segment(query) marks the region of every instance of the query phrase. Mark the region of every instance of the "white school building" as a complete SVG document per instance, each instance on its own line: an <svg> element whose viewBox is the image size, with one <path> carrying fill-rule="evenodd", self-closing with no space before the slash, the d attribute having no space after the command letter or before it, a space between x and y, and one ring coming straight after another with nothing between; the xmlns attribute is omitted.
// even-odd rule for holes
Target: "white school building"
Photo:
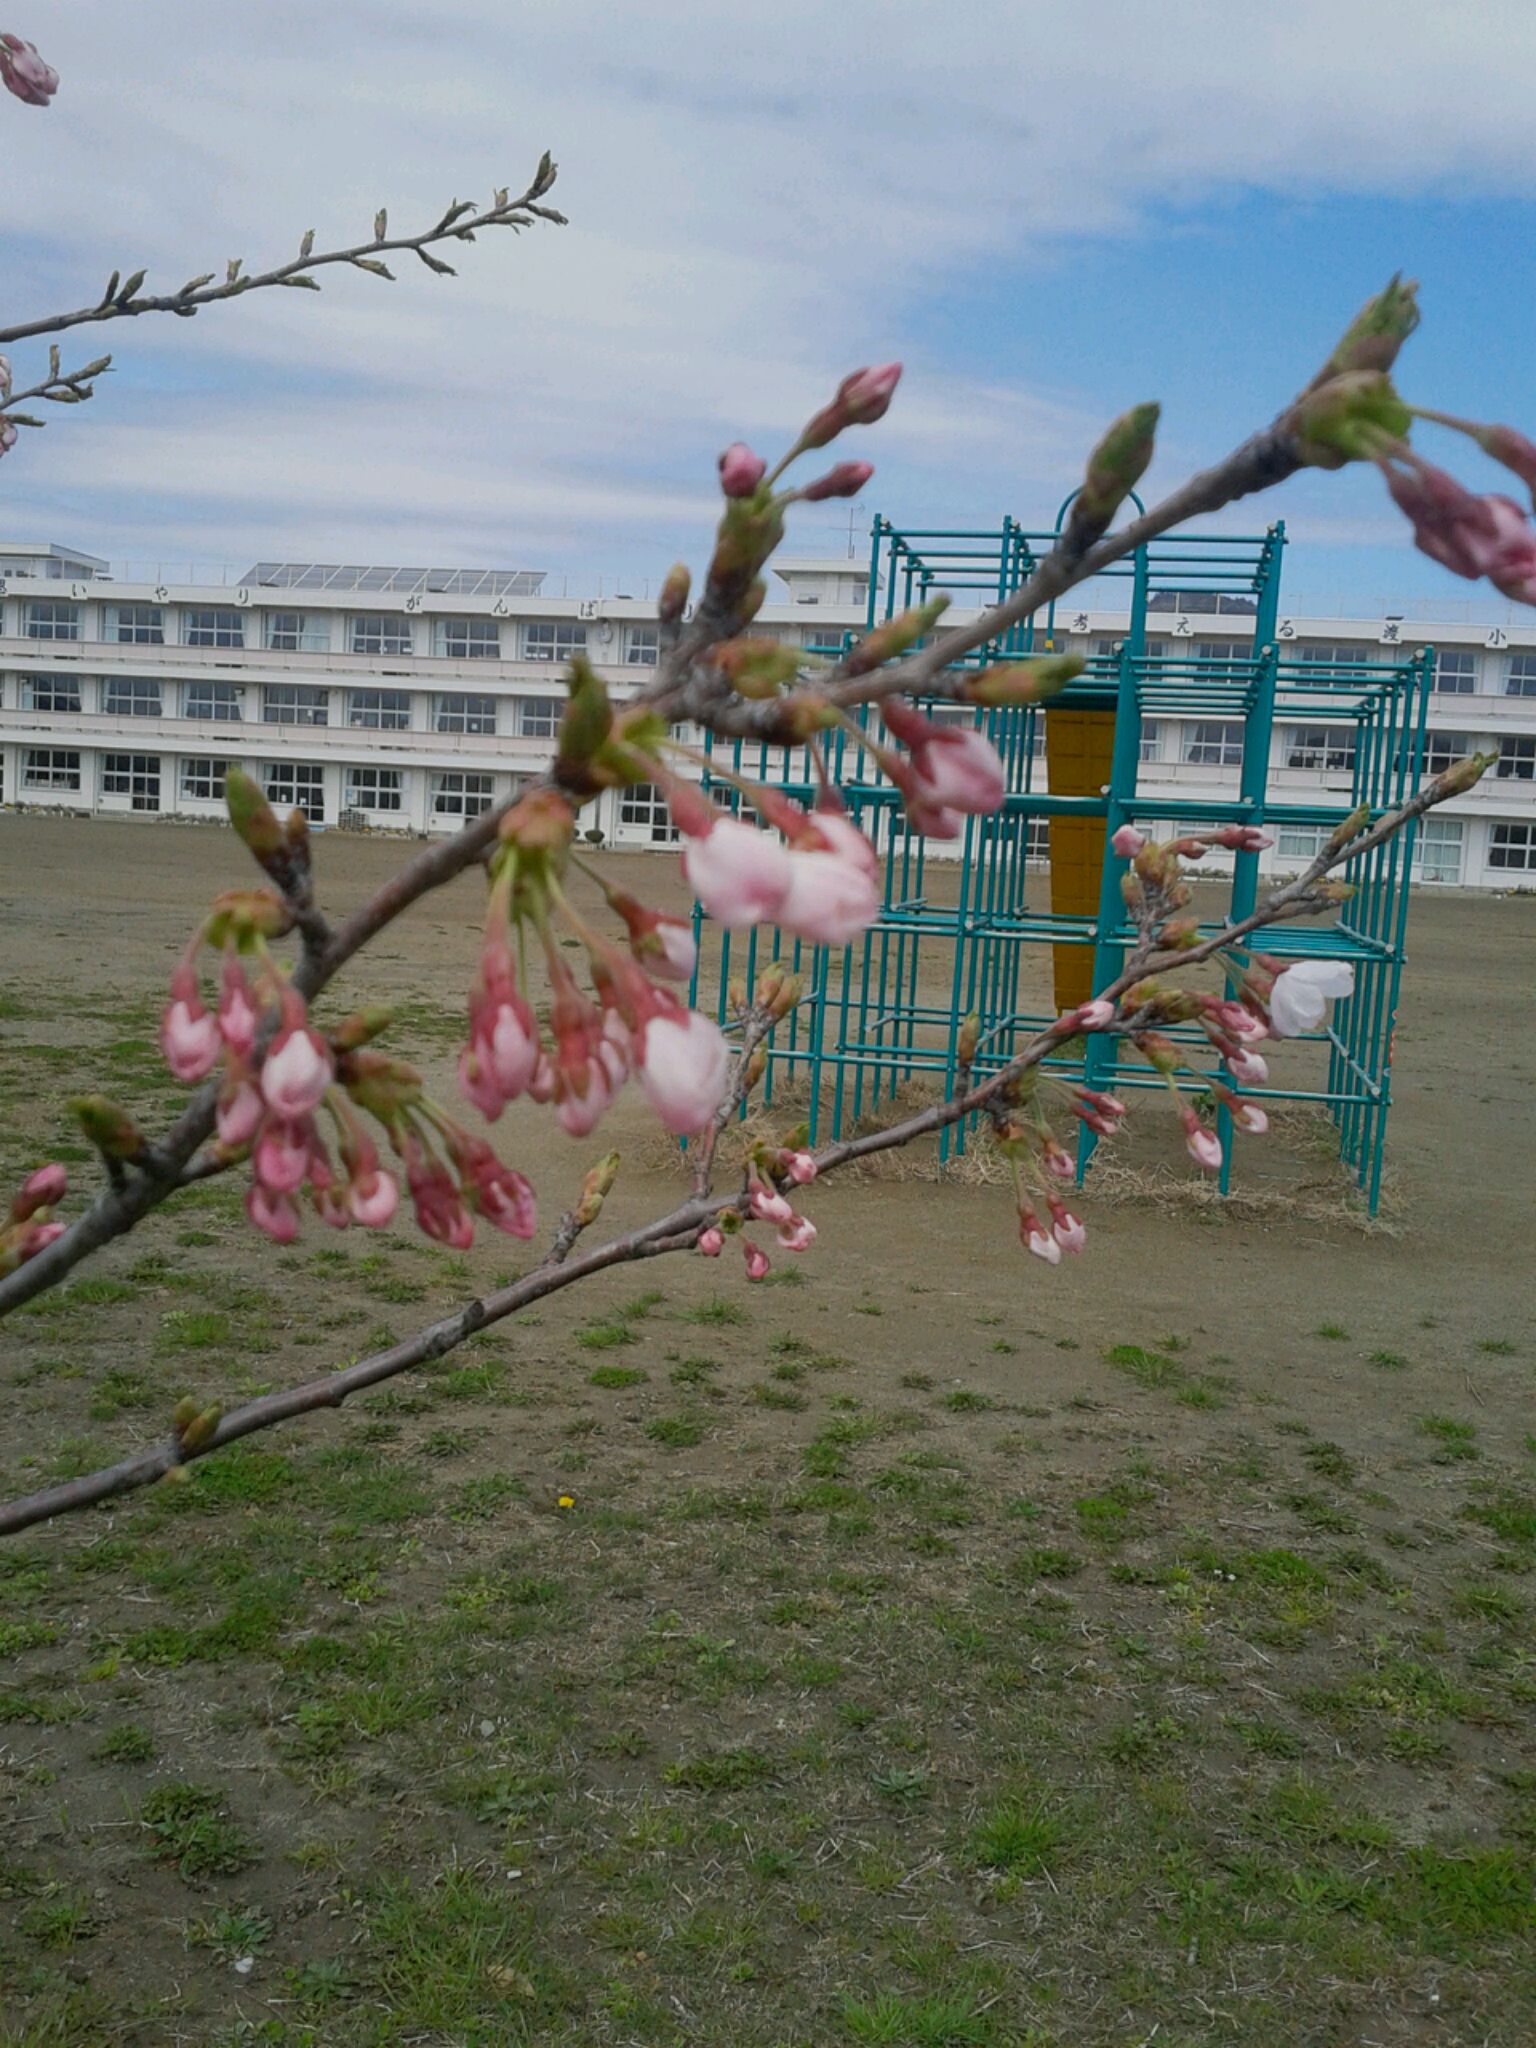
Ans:
<svg viewBox="0 0 1536 2048"><path fill-rule="evenodd" d="M563 703L562 663L582 650L620 701L647 679L658 653L653 601L643 596L547 597L542 572L259 562L235 582L115 578L107 561L56 543L0 543L0 805L201 819L219 816L226 763L244 766L280 806L299 805L315 825L426 833L453 830L548 767ZM1440 809L1421 827L1414 874L1426 884L1487 888L1536 885L1536 626L1289 617L1279 624L1288 655L1350 662L1425 644L1436 650L1427 769L1475 749L1497 752L1497 765L1472 792ZM848 558L800 558L777 563L778 582L753 629L799 646L834 646L865 621L869 568ZM1169 719L1143 723L1141 790L1181 797L1233 788L1244 737L1240 723ZM1338 728L1276 724L1269 787L1277 801L1349 789L1349 736ZM603 796L594 820L613 846L653 846L671 837L665 811L649 788ZM1247 654L1241 618L1215 613L1179 621L1178 652L1221 658ZM1123 615L1097 610L1058 617L1058 648L1105 650L1126 627ZM1314 855L1319 827L1281 828L1269 865L1290 871ZM1148 619L1148 653L1159 648L1157 614Z"/></svg>

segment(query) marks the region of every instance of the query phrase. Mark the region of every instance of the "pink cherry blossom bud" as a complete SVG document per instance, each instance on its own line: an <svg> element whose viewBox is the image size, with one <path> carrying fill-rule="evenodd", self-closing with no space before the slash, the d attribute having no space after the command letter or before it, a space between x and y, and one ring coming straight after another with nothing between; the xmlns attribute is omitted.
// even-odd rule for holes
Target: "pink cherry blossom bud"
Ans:
<svg viewBox="0 0 1536 2048"><path fill-rule="evenodd" d="M1221 1147L1215 1133L1203 1126L1194 1111L1186 1107L1181 1109L1180 1116L1186 1136L1186 1149L1197 1165L1208 1171L1218 1171L1222 1163Z"/></svg>
<svg viewBox="0 0 1536 2048"><path fill-rule="evenodd" d="M722 1231L716 1227L710 1226L701 1232L696 1242L696 1249L701 1255L711 1258L718 1257L722 1252L725 1240Z"/></svg>
<svg viewBox="0 0 1536 2048"><path fill-rule="evenodd" d="M729 1067L729 1053L722 1033L713 1021L694 1011L679 1011L653 1016L645 1026L639 1068L639 1081L651 1105L665 1127L676 1135L690 1135L706 1127L725 1093Z"/></svg>
<svg viewBox="0 0 1536 2048"><path fill-rule="evenodd" d="M751 1214L756 1219L780 1224L790 1222L793 1217L792 1206L785 1197L755 1177L748 1185L748 1203Z"/></svg>
<svg viewBox="0 0 1536 2048"><path fill-rule="evenodd" d="M237 956L231 951L225 955L217 1017L218 1027L226 1047L243 1057L248 1056L254 1047L258 1023L258 1011L254 996Z"/></svg>
<svg viewBox="0 0 1536 2048"><path fill-rule="evenodd" d="M756 1245L744 1237L742 1243L747 1279L752 1282L762 1281L770 1269L770 1262L766 1254Z"/></svg>
<svg viewBox="0 0 1536 2048"><path fill-rule="evenodd" d="M263 1104L259 1091L250 1079L243 1075L226 1083L220 1095L216 1116L216 1134L220 1144L233 1151L249 1143L256 1133L263 1116Z"/></svg>
<svg viewBox="0 0 1536 2048"><path fill-rule="evenodd" d="M594 1058L581 1070L558 1069L556 1077L556 1120L567 1135L578 1138L588 1136L600 1120L612 1101L612 1090L606 1069Z"/></svg>
<svg viewBox="0 0 1536 2048"><path fill-rule="evenodd" d="M1131 824L1127 823L1122 825L1111 835L1110 846L1116 856L1125 859L1131 859L1149 843L1147 837Z"/></svg>
<svg viewBox="0 0 1536 2048"><path fill-rule="evenodd" d="M4 455L14 446L18 436L18 431L12 422L7 418L0 416L0 456Z"/></svg>
<svg viewBox="0 0 1536 2048"><path fill-rule="evenodd" d="M1209 1004L1208 1014L1231 1037L1244 1042L1257 1043L1270 1035L1265 1020L1240 1002L1233 1000L1223 1000Z"/></svg>
<svg viewBox="0 0 1536 2048"><path fill-rule="evenodd" d="M490 1066L472 1047L466 1047L460 1055L457 1067L457 1080L460 1093L488 1122L495 1122L504 1110L507 1098L500 1087Z"/></svg>
<svg viewBox="0 0 1536 2048"><path fill-rule="evenodd" d="M1041 1156L1044 1169L1056 1178L1071 1179L1075 1172L1075 1164L1070 1154L1054 1138L1043 1142Z"/></svg>
<svg viewBox="0 0 1536 2048"><path fill-rule="evenodd" d="M309 1174L314 1129L308 1120L292 1124L268 1115L256 1141L252 1157L253 1172L260 1184L273 1193L292 1192L301 1186Z"/></svg>
<svg viewBox="0 0 1536 2048"><path fill-rule="evenodd" d="M1269 1130L1269 1118L1262 1108L1252 1102L1242 1102L1233 1112L1234 1125L1248 1134L1263 1135Z"/></svg>
<svg viewBox="0 0 1536 2048"><path fill-rule="evenodd" d="M19 1263L23 1263L63 1236L67 1226L57 1219L41 1222L32 1221L22 1233Z"/></svg>
<svg viewBox="0 0 1536 2048"><path fill-rule="evenodd" d="M347 1202L351 1215L356 1222L368 1228L383 1228L395 1214L398 1201L398 1188L393 1176L379 1168L365 1179L354 1180L350 1185Z"/></svg>
<svg viewBox="0 0 1536 2048"><path fill-rule="evenodd" d="M535 1226L535 1201L532 1187L524 1175L503 1164L488 1145L457 1131L450 1141L455 1163L463 1176L463 1193L492 1226L509 1235L525 1239L532 1237Z"/></svg>
<svg viewBox="0 0 1536 2048"><path fill-rule="evenodd" d="M983 815L996 811L1006 795L1006 774L998 754L986 736L976 729L936 725L896 697L881 703L882 719L891 732L912 749L903 793L923 811ZM930 824L923 827L931 836L939 836Z"/></svg>
<svg viewBox="0 0 1536 2048"><path fill-rule="evenodd" d="M1027 1220L1021 1219L1020 1237L1027 1250L1051 1266L1059 1265L1062 1257L1062 1248L1055 1237L1046 1231L1037 1219L1031 1215Z"/></svg>
<svg viewBox="0 0 1536 2048"><path fill-rule="evenodd" d="M707 914L728 929L745 928L777 913L792 882L788 851L778 839L736 818L719 817L705 836L690 837L683 853L683 870L690 887Z"/></svg>
<svg viewBox="0 0 1536 2048"><path fill-rule="evenodd" d="M652 943L643 951L632 945L636 958L642 960L651 972L665 979L683 982L691 980L697 961L697 947L691 922L656 912L652 926Z"/></svg>
<svg viewBox="0 0 1536 2048"><path fill-rule="evenodd" d="M799 495L805 502L817 502L834 498L849 498L857 496L873 475L873 466L867 462L849 461L837 465L824 475L801 489Z"/></svg>
<svg viewBox="0 0 1536 2048"><path fill-rule="evenodd" d="M57 72L39 56L34 45L12 34L2 34L0 38L0 77L13 95L29 104L47 106L57 90L59 81Z"/></svg>
<svg viewBox="0 0 1536 2048"><path fill-rule="evenodd" d="M746 498L756 490L766 471L766 463L743 442L734 442L717 458L722 492L727 498Z"/></svg>
<svg viewBox="0 0 1536 2048"><path fill-rule="evenodd" d="M40 1210L53 1207L63 1198L67 1190L66 1168L60 1163L48 1163L34 1170L22 1183L11 1205L10 1220L16 1223L25 1222Z"/></svg>
<svg viewBox="0 0 1536 2048"><path fill-rule="evenodd" d="M810 1248L817 1235L816 1227L807 1217L795 1215L776 1232L777 1243L784 1249L792 1253L802 1253Z"/></svg>
<svg viewBox="0 0 1536 2048"><path fill-rule="evenodd" d="M177 1080L190 1084L206 1078L218 1058L221 1042L217 1023L202 1003L195 972L188 960L181 961L171 978L170 1000L162 1013L158 1038L169 1069Z"/></svg>
<svg viewBox="0 0 1536 2048"><path fill-rule="evenodd" d="M807 1185L816 1178L818 1168L813 1155L807 1151L801 1150L791 1154L784 1169L788 1178L797 1185Z"/></svg>
<svg viewBox="0 0 1536 2048"><path fill-rule="evenodd" d="M1053 1199L1050 1204L1052 1219L1052 1236L1062 1252L1071 1255L1080 1255L1086 1248L1086 1229L1080 1218Z"/></svg>
<svg viewBox="0 0 1536 2048"><path fill-rule="evenodd" d="M785 930L819 945L842 946L867 929L880 914L880 893L875 879L839 853L791 850L788 855L789 886L775 914L775 921Z"/></svg>
<svg viewBox="0 0 1536 2048"><path fill-rule="evenodd" d="M279 1243L290 1243L297 1236L299 1224L298 1214L287 1194L272 1192L254 1180L247 1189L244 1204L249 1221Z"/></svg>
<svg viewBox="0 0 1536 2048"><path fill-rule="evenodd" d="M1268 1080L1269 1074L1267 1063L1261 1055L1245 1048L1240 1048L1225 1054L1225 1065L1233 1079L1244 1085L1260 1085Z"/></svg>
<svg viewBox="0 0 1536 2048"><path fill-rule="evenodd" d="M857 370L843 380L838 395L848 424L869 424L878 421L886 413L902 373L900 361Z"/></svg>
<svg viewBox="0 0 1536 2048"><path fill-rule="evenodd" d="M838 855L874 879L880 875L879 856L866 834L843 811L819 805L810 815L809 828L801 835L798 845L811 851L813 838L825 850Z"/></svg>
<svg viewBox="0 0 1536 2048"><path fill-rule="evenodd" d="M1078 1007L1074 1014L1077 1027L1085 1031L1100 1030L1113 1022L1118 1013L1117 1004L1105 998L1096 998Z"/></svg>
<svg viewBox="0 0 1536 2048"><path fill-rule="evenodd" d="M284 998L284 1026L273 1039L259 1074L262 1097L278 1117L294 1123L312 1114L334 1077L334 1058L328 1045L307 1023L301 998L289 990Z"/></svg>

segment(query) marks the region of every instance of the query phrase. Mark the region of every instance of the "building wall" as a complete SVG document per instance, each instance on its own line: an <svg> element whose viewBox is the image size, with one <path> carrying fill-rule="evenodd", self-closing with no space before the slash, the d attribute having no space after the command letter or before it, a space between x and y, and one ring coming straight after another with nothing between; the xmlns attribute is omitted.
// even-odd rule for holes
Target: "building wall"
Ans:
<svg viewBox="0 0 1536 2048"><path fill-rule="evenodd" d="M218 817L222 763L239 762L281 803L301 802L318 825L345 823L417 833L451 830L543 770L552 756L565 657L580 645L620 702L648 677L656 646L652 606L639 599L591 601L542 597L117 583L81 573L94 559L58 549L51 560L0 548L0 801L110 813ZM1444 758L1475 748L1501 750L1499 768L1425 827L1418 866L1426 883L1484 887L1536 884L1536 629L1423 624L1410 637L1438 649L1429 731ZM756 629L800 646L834 646L863 623L862 576L848 562L795 563L787 600L764 607ZM1149 722L1143 736L1142 790L1181 796L1234 788L1242 735L1183 718ZM1281 721L1275 735L1269 785L1279 800L1348 792L1348 771L1330 741ZM1286 619L1281 628L1288 656L1335 647L1344 659L1375 658L1402 642L1394 621ZM596 820L611 844L648 847L671 839L664 811L649 790L604 796ZM1160 643L1187 653L1244 651L1239 620L1205 618ZM1078 613L1056 644L1089 652L1112 646L1123 617ZM1290 829L1267 859L1276 872L1302 864L1313 849L1308 832Z"/></svg>

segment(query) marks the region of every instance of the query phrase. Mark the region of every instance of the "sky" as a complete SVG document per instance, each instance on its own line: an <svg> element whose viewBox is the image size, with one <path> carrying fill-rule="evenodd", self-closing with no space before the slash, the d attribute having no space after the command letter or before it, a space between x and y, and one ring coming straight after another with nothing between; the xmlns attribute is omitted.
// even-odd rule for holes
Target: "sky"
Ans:
<svg viewBox="0 0 1536 2048"><path fill-rule="evenodd" d="M788 552L860 551L875 512L908 527L1048 526L1102 424L1141 398L1164 404L1150 495L1225 452L1304 383L1359 303L1397 269L1420 280L1425 323L1398 365L1409 400L1536 429L1536 11L1527 0L1157 0L782 1L766 10L702 0L267 0L253 9L174 0L15 0L8 26L36 41L63 80L48 111L3 101L8 319L92 302L111 271L148 266L153 290L242 256L250 270L284 258L312 226L319 247L365 239L380 204L395 228L427 223L449 199L522 188L545 147L557 157L564 228L487 235L455 252L456 280L401 258L398 283L327 271L323 293L262 292L187 320L144 319L64 337L66 364L112 348L117 366L88 407L51 409L0 468L9 538L61 540L123 563L242 568L261 557L545 569L553 591L651 590L673 558L706 559L716 452L736 437L775 453L850 366L899 357L907 372L890 415L843 445L878 471L857 504L808 507L791 523ZM1506 617L1509 608L1415 555L1374 473L1305 476L1215 523L1240 532L1287 520L1286 609ZM1485 489L1499 474L1454 436L1422 429L1421 445ZM12 350L18 387L45 368L44 342Z"/></svg>

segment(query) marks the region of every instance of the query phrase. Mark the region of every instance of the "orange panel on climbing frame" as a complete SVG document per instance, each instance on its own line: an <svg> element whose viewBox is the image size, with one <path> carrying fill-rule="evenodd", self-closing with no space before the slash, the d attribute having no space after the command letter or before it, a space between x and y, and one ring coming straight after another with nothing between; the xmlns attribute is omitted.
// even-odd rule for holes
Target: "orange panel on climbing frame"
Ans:
<svg viewBox="0 0 1536 2048"><path fill-rule="evenodd" d="M1045 740L1049 792L1054 795L1098 796L1110 780L1114 730L1114 712L1051 707L1045 711ZM1048 822L1051 909L1053 914L1093 917L1098 911L1103 859L1104 820L1053 815ZM1093 947L1058 943L1053 949L1054 992L1058 1010L1074 1007L1092 996Z"/></svg>

